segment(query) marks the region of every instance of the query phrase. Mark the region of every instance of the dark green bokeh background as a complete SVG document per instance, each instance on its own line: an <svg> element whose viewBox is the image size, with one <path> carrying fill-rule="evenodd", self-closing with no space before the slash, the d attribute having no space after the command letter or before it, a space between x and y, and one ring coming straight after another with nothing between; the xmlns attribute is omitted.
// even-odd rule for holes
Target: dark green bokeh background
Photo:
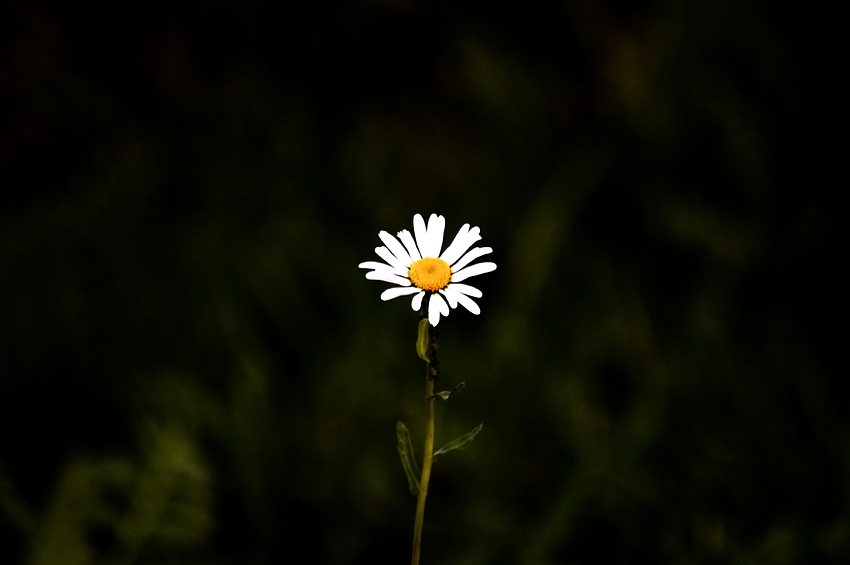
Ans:
<svg viewBox="0 0 850 565"><path fill-rule="evenodd" d="M440 324L443 389L465 380L468 388L439 409L438 444L485 423L472 447L437 463L426 515L425 564L840 563L850 558L850 521L846 374L833 363L842 344L826 319L839 319L833 263L842 257L825 249L835 234L836 206L813 165L811 78L799 15L790 3L667 1L630 3L585 0L517 5L463 2L361 1L296 6L226 1L93 7L46 2L0 8L0 523L0 562L38 565L137 564L406 563L415 508L395 451L395 421L404 419L421 448L424 366L413 351L417 318L406 299L381 303L383 284L366 280L356 264L375 257L378 230L410 229L413 213L446 215L448 238L465 222L479 226L499 270L473 280L484 292L480 317L458 309Z"/></svg>

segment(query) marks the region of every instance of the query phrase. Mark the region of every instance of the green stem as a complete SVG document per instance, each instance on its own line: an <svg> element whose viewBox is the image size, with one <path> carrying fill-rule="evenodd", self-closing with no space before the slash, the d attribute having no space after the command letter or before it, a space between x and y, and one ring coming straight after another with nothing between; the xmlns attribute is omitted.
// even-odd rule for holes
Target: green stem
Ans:
<svg viewBox="0 0 850 565"><path fill-rule="evenodd" d="M411 565L420 565L420 552L425 506L433 460L435 428L435 407L434 382L438 374L436 355L436 332L433 326L429 326L429 333L428 362L426 372L426 397L427 408L425 444L421 477L415 517Z"/></svg>

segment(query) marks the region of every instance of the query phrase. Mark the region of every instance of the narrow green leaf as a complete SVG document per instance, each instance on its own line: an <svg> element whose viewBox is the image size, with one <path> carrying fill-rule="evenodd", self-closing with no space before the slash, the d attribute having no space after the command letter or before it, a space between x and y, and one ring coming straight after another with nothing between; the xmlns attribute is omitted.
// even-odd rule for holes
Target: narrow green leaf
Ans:
<svg viewBox="0 0 850 565"><path fill-rule="evenodd" d="M413 454L412 444L410 438L409 430L403 422L397 421L397 427L398 449L402 465L408 480L410 491L414 497L418 497L420 485L420 473Z"/></svg>
<svg viewBox="0 0 850 565"><path fill-rule="evenodd" d="M441 391L434 394L431 398L436 398L445 401L449 400L456 392L465 387L465 382L462 382L455 386L453 390L449 391Z"/></svg>
<svg viewBox="0 0 850 565"><path fill-rule="evenodd" d="M464 449L468 443L472 441L481 430L483 427L483 423L482 423L465 435L450 442L439 449L434 455L434 459L443 454L451 451Z"/></svg>
<svg viewBox="0 0 850 565"><path fill-rule="evenodd" d="M419 323L418 328L418 336L416 344L417 355L426 362L430 361L428 357L429 341L429 322L427 318L423 318Z"/></svg>

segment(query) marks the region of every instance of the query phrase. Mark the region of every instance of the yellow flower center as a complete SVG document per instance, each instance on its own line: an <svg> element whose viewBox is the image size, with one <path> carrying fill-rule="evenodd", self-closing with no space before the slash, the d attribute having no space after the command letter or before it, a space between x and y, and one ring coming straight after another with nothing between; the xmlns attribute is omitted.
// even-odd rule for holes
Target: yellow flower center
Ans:
<svg viewBox="0 0 850 565"><path fill-rule="evenodd" d="M437 258L426 257L412 263L409 269L408 276L412 283L417 287L421 289L435 292L448 286L451 279L451 269L449 264L444 260Z"/></svg>

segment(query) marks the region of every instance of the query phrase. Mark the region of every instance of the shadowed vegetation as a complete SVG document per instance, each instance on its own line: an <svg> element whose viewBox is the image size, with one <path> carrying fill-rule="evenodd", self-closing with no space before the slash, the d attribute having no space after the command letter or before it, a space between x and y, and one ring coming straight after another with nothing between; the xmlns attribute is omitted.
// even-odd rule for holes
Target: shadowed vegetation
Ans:
<svg viewBox="0 0 850 565"><path fill-rule="evenodd" d="M441 391L467 382L437 419L438 446L485 422L475 443L435 463L422 551L427 564L840 563L850 559L848 385L836 365L837 339L821 316L835 311L836 206L813 160L807 56L792 9L753 2L575 2L499 6L464 2L362 1L290 8L268 2L198 2L91 9L49 2L0 9L0 280L0 563L33 565L403 563L409 554L414 504L396 450L395 421L407 421L418 457L422 432L422 362L415 353L417 315L401 300L381 304L379 284L364 279L356 264L374 258L377 231L409 229L413 213L442 213L452 234L465 222L479 226L499 268L479 281L481 316L455 309L440 325Z"/></svg>

